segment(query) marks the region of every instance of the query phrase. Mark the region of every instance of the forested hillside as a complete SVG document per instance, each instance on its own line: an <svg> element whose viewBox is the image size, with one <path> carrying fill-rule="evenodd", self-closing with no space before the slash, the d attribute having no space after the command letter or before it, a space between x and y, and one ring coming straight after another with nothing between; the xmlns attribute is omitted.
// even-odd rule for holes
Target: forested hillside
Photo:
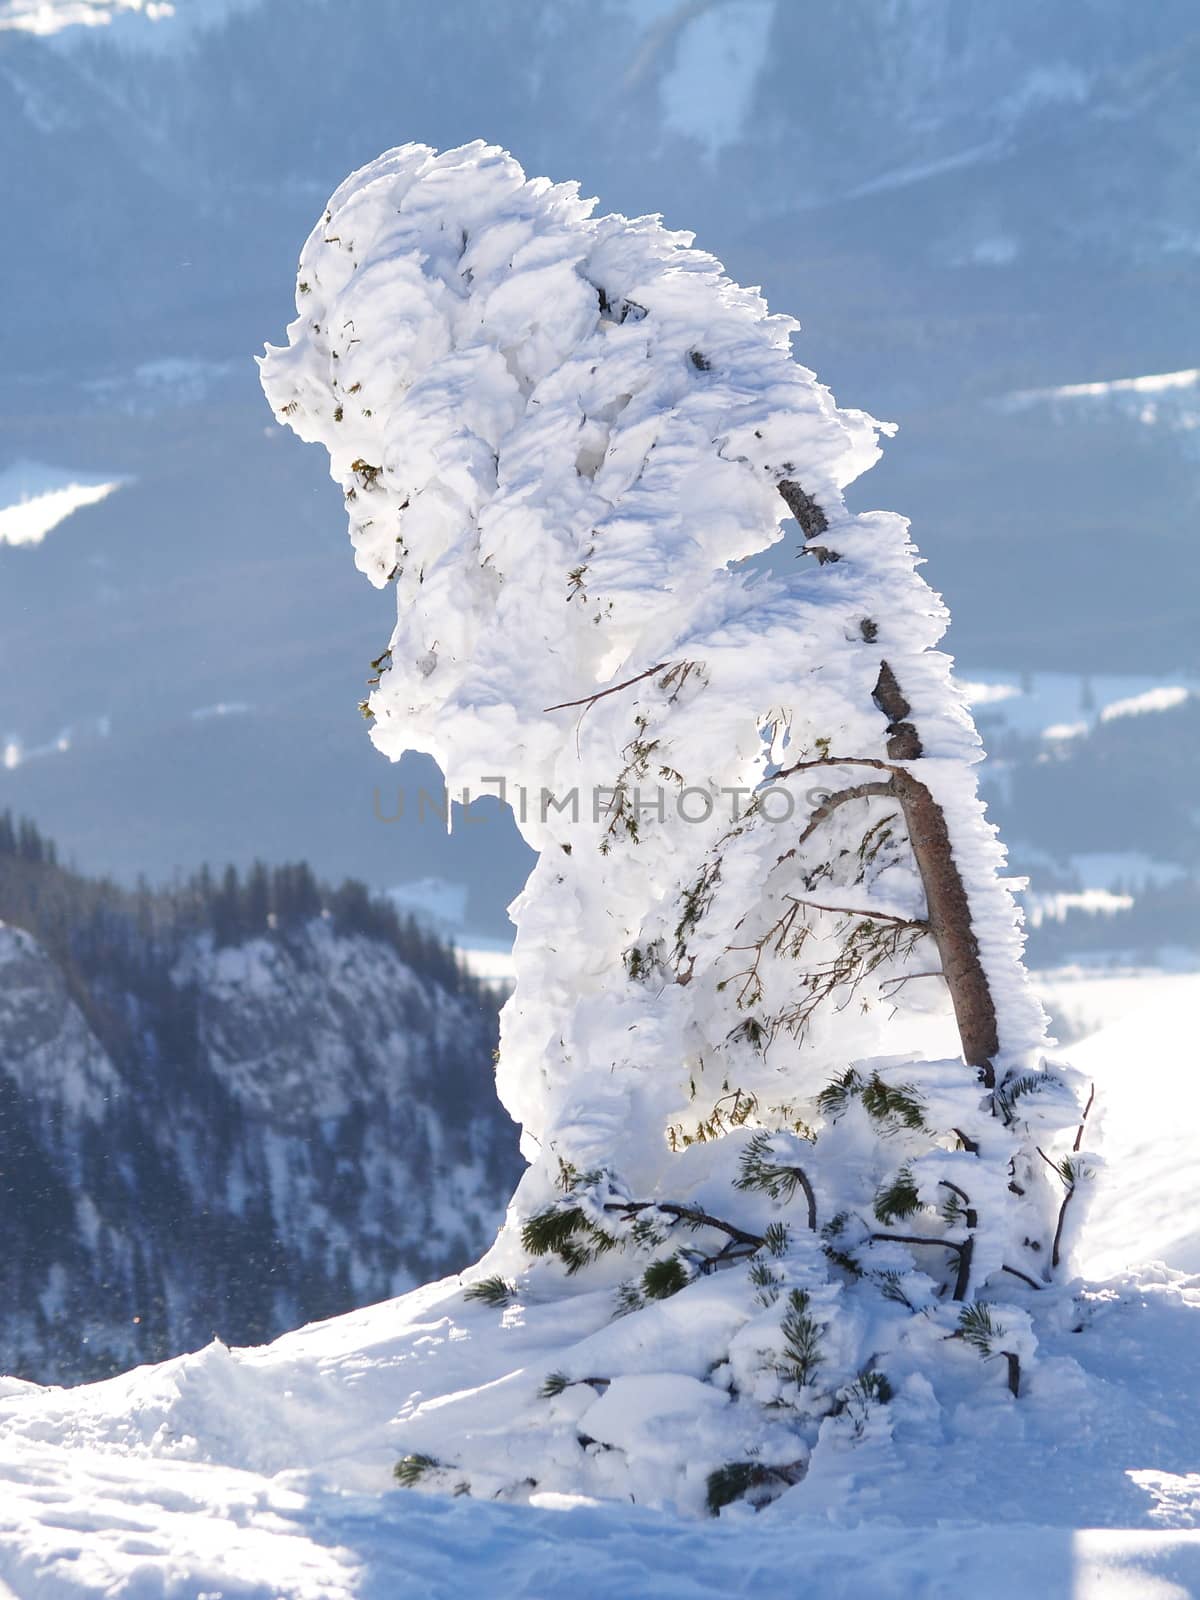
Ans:
<svg viewBox="0 0 1200 1600"><path fill-rule="evenodd" d="M515 1137L491 1090L497 1004L447 947L352 882L330 890L303 865L199 874L168 889L127 891L58 865L53 846L31 825L0 817L0 1192L7 1242L0 1264L0 1367L25 1377L71 1381L189 1349L217 1335L231 1344L261 1340L300 1322L363 1304L468 1263L491 1238L516 1175Z"/></svg>

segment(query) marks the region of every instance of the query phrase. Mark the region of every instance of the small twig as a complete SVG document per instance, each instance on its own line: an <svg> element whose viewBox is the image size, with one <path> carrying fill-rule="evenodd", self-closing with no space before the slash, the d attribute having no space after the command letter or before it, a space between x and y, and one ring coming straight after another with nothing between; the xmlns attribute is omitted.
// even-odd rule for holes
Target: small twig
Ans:
<svg viewBox="0 0 1200 1600"><path fill-rule="evenodd" d="M1068 1206L1075 1193L1076 1185L1072 1183L1064 1196L1059 1212L1052 1248L1051 1264L1053 1268L1057 1269L1060 1263L1061 1243Z"/></svg>
<svg viewBox="0 0 1200 1600"><path fill-rule="evenodd" d="M963 1301L968 1287L974 1243L973 1235L962 1241L917 1236L899 1235L887 1233L871 1233L868 1237L871 1242L895 1242L909 1245L934 1246L955 1252L957 1259L956 1278L952 1296L955 1301Z"/></svg>
<svg viewBox="0 0 1200 1600"><path fill-rule="evenodd" d="M580 706L589 706L604 697L616 693L664 670L672 665L669 661L655 665L636 676L591 695L572 701L560 703L544 708L544 714L552 711Z"/></svg>
<svg viewBox="0 0 1200 1600"><path fill-rule="evenodd" d="M1015 1276L1023 1281L1030 1287L1040 1292L1045 1286L1039 1283L1030 1276L1022 1271L1011 1266L1006 1263L1002 1266L1001 1270Z"/></svg>
<svg viewBox="0 0 1200 1600"><path fill-rule="evenodd" d="M610 1202L603 1207L606 1212L619 1213L629 1217L648 1209L658 1210L694 1227L710 1227L726 1233L733 1242L760 1248L765 1244L765 1238L750 1233L698 1209L668 1202L654 1201L635 1202Z"/></svg>
<svg viewBox="0 0 1200 1600"><path fill-rule="evenodd" d="M906 768L876 758L862 757L826 757L797 762L791 766L776 773L773 781L778 781L799 772L823 767L860 765L895 774L905 772Z"/></svg>
<svg viewBox="0 0 1200 1600"><path fill-rule="evenodd" d="M951 1131L957 1136L966 1152L978 1156L980 1152L979 1143L968 1135L960 1128L954 1127Z"/></svg>
<svg viewBox="0 0 1200 1600"><path fill-rule="evenodd" d="M822 904L810 899L788 895L784 897L793 903L806 905L812 908L832 914L855 916L871 921L884 921L906 927L927 929L929 925L925 919L908 918L879 910L867 910Z"/></svg>
<svg viewBox="0 0 1200 1600"><path fill-rule="evenodd" d="M1074 1195L1077 1185L1074 1179L1068 1179L1060 1168L1046 1156L1039 1146L1037 1152L1065 1186L1066 1192L1059 1210L1052 1246L1051 1267L1057 1269L1060 1263L1061 1251L1061 1242L1064 1229L1066 1213L1070 1202Z"/></svg>
<svg viewBox="0 0 1200 1600"><path fill-rule="evenodd" d="M806 1197L808 1213L808 1223L810 1230L815 1232L817 1228L817 1211L815 1195L808 1177L801 1168L793 1166L789 1169L796 1177Z"/></svg>
<svg viewBox="0 0 1200 1600"><path fill-rule="evenodd" d="M799 848L841 805L859 799L876 796L895 797L890 781L861 784L831 795L818 806L798 838L793 849Z"/></svg>
<svg viewBox="0 0 1200 1600"><path fill-rule="evenodd" d="M965 1248L965 1243L941 1238L919 1236L897 1235L889 1233L873 1232L868 1237L871 1242L894 1242L912 1245L931 1246L950 1250L961 1255Z"/></svg>
<svg viewBox="0 0 1200 1600"><path fill-rule="evenodd" d="M1008 1377L1008 1386L1015 1400L1020 1398L1020 1363L1019 1358L1014 1352L1001 1351L1006 1361Z"/></svg>
<svg viewBox="0 0 1200 1600"><path fill-rule="evenodd" d="M1080 1152L1086 1122L1095 1098L1095 1084L1093 1081L1087 1103L1084 1109L1072 1149L1075 1154Z"/></svg>
<svg viewBox="0 0 1200 1600"><path fill-rule="evenodd" d="M945 977L944 973L940 969L911 973L885 979L880 981L880 988L893 984L898 986L917 978L932 977Z"/></svg>
<svg viewBox="0 0 1200 1600"><path fill-rule="evenodd" d="M978 1227L977 1214L971 1206L969 1195L959 1186L948 1180L938 1180L939 1186L946 1187L962 1200L966 1209L967 1227L972 1228Z"/></svg>

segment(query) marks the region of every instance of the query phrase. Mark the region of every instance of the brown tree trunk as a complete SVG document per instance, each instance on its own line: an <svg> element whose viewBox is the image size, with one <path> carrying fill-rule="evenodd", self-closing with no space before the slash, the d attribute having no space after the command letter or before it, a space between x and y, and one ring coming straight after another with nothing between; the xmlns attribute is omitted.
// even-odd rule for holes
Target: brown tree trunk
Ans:
<svg viewBox="0 0 1200 1600"><path fill-rule="evenodd" d="M927 787L905 766L895 766L889 784L900 803L927 901L927 916L952 1001L965 1061L977 1070L982 1084L994 1088L995 1076L993 1061L999 1047L996 1011L972 923L968 897L956 863L944 812ZM873 699L888 721L887 756L892 763L917 761L923 754L919 733L908 717L911 709L887 660L881 662ZM785 476L778 484L780 494L799 525L806 546L823 563L840 559L836 552L812 542L829 529L828 520L821 506L795 481ZM878 633L877 622L865 617L859 626L864 643L874 643Z"/></svg>
<svg viewBox="0 0 1200 1600"><path fill-rule="evenodd" d="M994 1087L993 1059L999 1048L996 1012L972 924L969 902L955 859L944 813L928 789L906 768L895 769L890 784L902 806L910 841L926 895L928 918L952 1000L965 1061L977 1069L985 1086ZM888 663L882 661L873 699L889 720L887 752L892 761L914 761L923 754L917 729L908 719L910 708Z"/></svg>

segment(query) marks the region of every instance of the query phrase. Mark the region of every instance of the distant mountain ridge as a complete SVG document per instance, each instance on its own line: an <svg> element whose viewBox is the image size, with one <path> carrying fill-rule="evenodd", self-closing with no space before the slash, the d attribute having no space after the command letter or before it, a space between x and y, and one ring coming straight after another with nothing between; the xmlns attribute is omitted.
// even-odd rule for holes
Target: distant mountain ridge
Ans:
<svg viewBox="0 0 1200 1600"><path fill-rule="evenodd" d="M54 34L0 31L0 152L15 235L5 258L7 387L0 405L0 470L27 459L75 484L125 482L120 491L73 514L37 545L0 546L0 742L14 757L0 772L0 802L35 815L80 858L129 882L216 859L310 859L326 876L370 875L373 890L431 875L470 886L467 926L498 939L530 861L505 818L447 831L397 816L396 786L432 785L429 762L386 767L353 710L393 624L390 596L370 592L344 552L341 499L318 464L271 423L251 359L287 323L297 252L335 184L382 149L413 139L443 147L481 136L510 146L528 171L576 179L608 209L662 212L803 324L795 349L839 397L900 425L853 501L903 511L955 618L949 645L959 658L1013 671L1172 673L1200 669L1194 601L1200 558L1193 532L1200 491L1188 389L1148 398L1129 381L1194 370L1199 362L1200 19L1191 0L978 3L974 0L451 0L423 8L369 0L262 0L195 27L196 5L176 0L176 16ZM1039 846L1058 828L1037 787L1020 831ZM1125 848L1147 844L1144 815L1122 817ZM1114 380L1126 385L1102 403L1077 391ZM794 571L794 540L783 540L776 564Z"/></svg>
<svg viewBox="0 0 1200 1600"><path fill-rule="evenodd" d="M60 868L39 833L0 817L0 1195L7 1240L0 1262L0 1372L47 1381L77 1381L195 1347L217 1335L230 1344L259 1341L295 1324L373 1301L468 1264L491 1239L520 1167L514 1130L496 1100L491 1074L497 1003L460 966L452 951L353 885L325 891L304 867L197 878L171 891L128 893Z"/></svg>

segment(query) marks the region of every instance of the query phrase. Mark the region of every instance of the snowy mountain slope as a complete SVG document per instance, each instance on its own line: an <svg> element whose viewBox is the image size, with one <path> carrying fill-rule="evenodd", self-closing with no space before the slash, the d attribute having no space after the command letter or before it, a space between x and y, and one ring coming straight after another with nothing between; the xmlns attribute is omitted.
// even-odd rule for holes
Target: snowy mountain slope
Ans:
<svg viewBox="0 0 1200 1600"><path fill-rule="evenodd" d="M1079 1260L1117 1273L1036 1298L1043 1357L1022 1400L1013 1403L999 1380L991 1404L930 1409L909 1393L892 1436L817 1451L808 1477L765 1512L727 1511L716 1526L531 1490L528 1507L426 1497L387 1486L396 1456L451 1428L454 1394L491 1389L497 1409L542 1381L548 1351L582 1338L581 1356L610 1337L607 1306L524 1306L501 1311L467 1303L454 1280L294 1333L261 1350L208 1349L84 1389L59 1392L9 1383L0 1410L0 1576L22 1600L98 1595L181 1600L215 1592L230 1600L391 1595L524 1597L751 1594L779 1570L800 1572L814 1597L979 1595L990 1600L1026 1592L1053 1600L1183 1600L1200 1592L1200 1283L1162 1264L1125 1269L1166 1245L1170 1262L1189 1262L1195 1241L1157 1225L1170 1204L1181 1219L1197 1216L1200 1180L1194 1161L1155 1158L1148 1139L1166 1104L1182 1128L1187 1069L1170 1042L1188 1036L1200 979L1146 1017L1113 1026L1080 1052L1097 1081L1105 1170ZM608 1429L635 1427L654 1391L628 1383L623 1422L609 1405ZM603 1402L589 1391L575 1409L582 1426L604 1426ZM1139 1197L1156 1168L1170 1172L1149 1211ZM702 1329L669 1327L674 1359ZM653 1350L625 1352L632 1369L653 1370Z"/></svg>

